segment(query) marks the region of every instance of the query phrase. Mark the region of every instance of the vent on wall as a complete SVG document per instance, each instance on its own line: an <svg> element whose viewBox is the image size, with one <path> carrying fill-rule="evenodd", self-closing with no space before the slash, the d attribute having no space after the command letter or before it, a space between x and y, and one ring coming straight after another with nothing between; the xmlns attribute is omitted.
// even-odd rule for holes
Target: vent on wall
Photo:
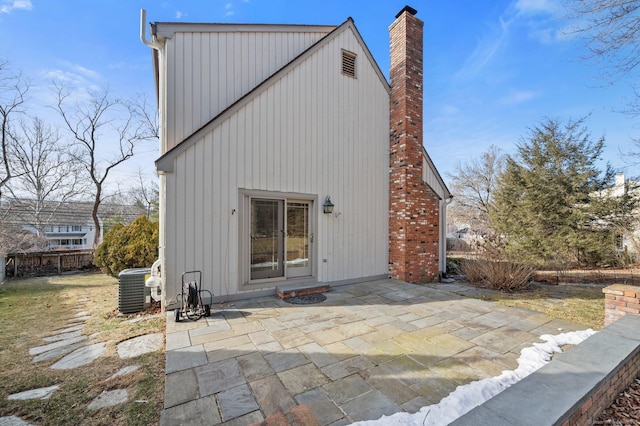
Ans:
<svg viewBox="0 0 640 426"><path fill-rule="evenodd" d="M356 79L356 54L348 51L342 50L342 74Z"/></svg>

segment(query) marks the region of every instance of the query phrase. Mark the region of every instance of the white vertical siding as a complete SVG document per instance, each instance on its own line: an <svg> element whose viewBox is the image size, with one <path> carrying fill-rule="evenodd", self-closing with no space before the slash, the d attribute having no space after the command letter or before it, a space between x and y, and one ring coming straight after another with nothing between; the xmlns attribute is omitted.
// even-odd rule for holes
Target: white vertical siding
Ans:
<svg viewBox="0 0 640 426"><path fill-rule="evenodd" d="M271 75L284 66L324 36L327 32L288 32L284 33L266 32L240 32L176 32L172 38L166 40L166 50L169 57L166 118L169 131L167 135L167 151L173 147Z"/></svg>
<svg viewBox="0 0 640 426"><path fill-rule="evenodd" d="M316 231L314 254L318 281L328 282L386 274L388 261L388 92L349 27L332 40L177 157L173 173L167 173L166 258L167 298L174 299L181 272L192 269L203 270L204 285L216 295L235 294L247 290L241 283L239 244L240 210L243 205L240 190L260 190L302 194L317 199L317 204L311 214L315 217ZM341 48L357 53L358 69L357 80L341 75ZM337 215L323 215L321 206L326 195L330 195ZM260 37L249 43L242 35L241 42L260 46ZM300 41L299 49L316 38L308 34L309 39Z"/></svg>

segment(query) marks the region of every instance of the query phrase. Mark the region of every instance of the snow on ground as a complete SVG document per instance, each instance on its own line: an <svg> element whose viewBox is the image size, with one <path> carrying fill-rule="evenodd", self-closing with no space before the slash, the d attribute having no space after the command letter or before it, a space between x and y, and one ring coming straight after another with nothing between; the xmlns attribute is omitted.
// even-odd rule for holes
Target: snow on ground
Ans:
<svg viewBox="0 0 640 426"><path fill-rule="evenodd" d="M530 347L523 349L518 360L518 367L514 370L503 371L501 375L472 382L465 385L458 386L456 390L436 404L424 407L418 412L414 414L399 412L389 416L382 416L379 420L364 421L353 424L359 426L386 425L410 426L445 425L450 423L540 368L550 361L553 353L562 353L561 347L566 344L577 345L596 332L591 329L579 331L563 333L556 335L543 335L539 338L545 343L535 343Z"/></svg>

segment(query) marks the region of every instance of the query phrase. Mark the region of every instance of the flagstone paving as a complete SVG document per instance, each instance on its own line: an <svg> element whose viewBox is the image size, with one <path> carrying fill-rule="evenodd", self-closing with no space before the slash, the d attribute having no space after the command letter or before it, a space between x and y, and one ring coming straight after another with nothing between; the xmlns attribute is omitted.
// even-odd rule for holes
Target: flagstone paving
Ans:
<svg viewBox="0 0 640 426"><path fill-rule="evenodd" d="M68 326L54 331L42 339L46 344L29 349L34 363L60 357L50 368L55 369L73 369L93 362L102 356L106 349L106 342L90 342L82 331L87 320L91 318L89 311L79 311L67 320ZM161 349L164 342L163 333L154 333L137 337L120 343L116 347L118 355L122 359L132 358ZM127 401L129 397L126 389L112 389L101 394L88 404L87 409L92 410L121 404ZM8 399L20 400L39 399L47 399L55 392L61 388L57 385L44 388L28 390L8 396ZM31 424L16 416L5 416L0 418L0 426L22 426ZM139 366L133 365L122 368L106 380L111 380L131 373L137 370ZM239 395L230 394L230 398L239 401L240 407L247 406ZM236 416L243 410L232 407L231 411L227 410L227 414Z"/></svg>
<svg viewBox="0 0 640 426"><path fill-rule="evenodd" d="M19 400L42 399L48 399L53 393L59 389L58 384L53 386L30 390L14 394L9 395L8 398L10 400Z"/></svg>
<svg viewBox="0 0 640 426"><path fill-rule="evenodd" d="M173 322L172 312L167 314L165 399L161 420L162 425L196 422L225 425L286 422L300 412L309 413L319 425L336 425L377 418L400 411L416 412L423 406L439 402L459 385L498 375L504 370L515 369L521 349L539 340L540 335L585 328L565 321L554 320L536 312L502 306L460 296L452 292L475 291L458 284L419 286L393 280L380 280L335 287L326 294L327 300L317 305L291 305L274 296L239 301L215 310L213 316L196 321Z"/></svg>

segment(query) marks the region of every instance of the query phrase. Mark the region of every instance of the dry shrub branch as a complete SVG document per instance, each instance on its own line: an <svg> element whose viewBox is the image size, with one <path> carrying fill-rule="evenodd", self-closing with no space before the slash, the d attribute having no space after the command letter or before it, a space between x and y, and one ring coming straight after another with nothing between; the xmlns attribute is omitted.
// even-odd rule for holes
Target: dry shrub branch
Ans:
<svg viewBox="0 0 640 426"><path fill-rule="evenodd" d="M526 288L534 273L534 268L530 265L524 263L512 261L507 257L505 248L506 242L499 237L492 236L485 238L481 249L481 253L478 258L472 259L465 259L460 264L460 269L469 282L482 284L484 286L496 290L512 292L522 290Z"/></svg>

